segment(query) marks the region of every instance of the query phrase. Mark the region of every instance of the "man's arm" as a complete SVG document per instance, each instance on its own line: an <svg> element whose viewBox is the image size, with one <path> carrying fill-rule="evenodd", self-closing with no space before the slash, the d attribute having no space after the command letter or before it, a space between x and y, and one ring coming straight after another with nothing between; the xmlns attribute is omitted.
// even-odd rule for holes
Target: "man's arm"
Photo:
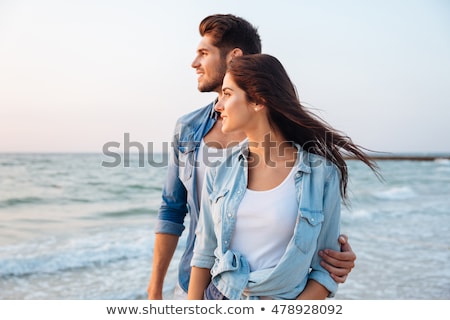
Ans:
<svg viewBox="0 0 450 320"><path fill-rule="evenodd" d="M319 256L323 259L321 262L321 266L327 270L330 274L333 279L338 283L344 283L355 265L356 256L351 247L348 241L347 235L340 235L339 239L338 239L341 245L341 252L336 251L328 249L323 250L319 252Z"/></svg>
<svg viewBox="0 0 450 320"><path fill-rule="evenodd" d="M153 258L152 271L147 291L148 295L148 299L153 300L162 300L163 298L162 294L164 281L166 274L174 253L177 246L178 241L179 237L175 235L169 234L161 234L156 234L155 239Z"/></svg>
<svg viewBox="0 0 450 320"><path fill-rule="evenodd" d="M162 299L163 286L165 277L177 246L178 240L184 229L184 218L187 212L187 192L179 177L177 138L179 134L175 131L173 143L170 152L170 160L168 166L166 180L162 192L162 200L155 226L155 240L153 254L152 270L147 290L148 298L153 300ZM176 128L180 127L177 123Z"/></svg>

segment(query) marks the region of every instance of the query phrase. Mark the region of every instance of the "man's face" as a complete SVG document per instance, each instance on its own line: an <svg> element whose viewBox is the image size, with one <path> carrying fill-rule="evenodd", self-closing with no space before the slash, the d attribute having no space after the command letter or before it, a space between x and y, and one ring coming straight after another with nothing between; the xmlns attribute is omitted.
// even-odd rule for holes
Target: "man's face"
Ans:
<svg viewBox="0 0 450 320"><path fill-rule="evenodd" d="M221 88L227 65L225 58L221 56L219 49L212 44L211 36L205 34L202 38L197 48L197 54L191 66L195 69L198 76L198 90L201 92L214 92L221 93Z"/></svg>

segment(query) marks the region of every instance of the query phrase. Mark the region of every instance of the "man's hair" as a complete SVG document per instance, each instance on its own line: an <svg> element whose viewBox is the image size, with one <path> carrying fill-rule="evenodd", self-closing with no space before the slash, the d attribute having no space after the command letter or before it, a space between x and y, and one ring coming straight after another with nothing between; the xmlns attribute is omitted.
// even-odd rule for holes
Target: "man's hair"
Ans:
<svg viewBox="0 0 450 320"><path fill-rule="evenodd" d="M261 40L257 28L244 19L231 14L214 14L203 19L199 26L199 31L201 36L210 35L213 40L213 45L220 49L221 54L225 54L227 53L235 48L240 48L244 54L252 54L261 53Z"/></svg>

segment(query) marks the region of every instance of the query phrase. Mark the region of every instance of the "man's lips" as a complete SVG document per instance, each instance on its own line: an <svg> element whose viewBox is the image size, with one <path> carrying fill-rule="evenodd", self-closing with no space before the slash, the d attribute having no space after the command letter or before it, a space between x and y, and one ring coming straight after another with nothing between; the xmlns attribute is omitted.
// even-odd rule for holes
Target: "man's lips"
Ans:
<svg viewBox="0 0 450 320"><path fill-rule="evenodd" d="M200 78L205 74L203 72L197 71L196 73L198 77L199 78Z"/></svg>

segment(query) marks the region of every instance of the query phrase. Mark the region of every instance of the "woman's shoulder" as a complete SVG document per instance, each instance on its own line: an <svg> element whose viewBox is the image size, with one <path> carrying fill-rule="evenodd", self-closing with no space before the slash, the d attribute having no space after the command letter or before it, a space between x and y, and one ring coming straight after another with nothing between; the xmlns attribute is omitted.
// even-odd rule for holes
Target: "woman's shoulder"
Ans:
<svg viewBox="0 0 450 320"><path fill-rule="evenodd" d="M240 144L228 148L223 152L225 152L225 156L224 156L222 161L221 162L217 167L217 172L227 172L233 168L236 165L244 160L246 156L247 152L247 148L245 144L240 143Z"/></svg>
<svg viewBox="0 0 450 320"><path fill-rule="evenodd" d="M339 171L337 165L328 158L302 149L299 152L300 161L299 162L299 166L303 167L304 171L312 173L316 176L323 176L328 177L338 172Z"/></svg>

